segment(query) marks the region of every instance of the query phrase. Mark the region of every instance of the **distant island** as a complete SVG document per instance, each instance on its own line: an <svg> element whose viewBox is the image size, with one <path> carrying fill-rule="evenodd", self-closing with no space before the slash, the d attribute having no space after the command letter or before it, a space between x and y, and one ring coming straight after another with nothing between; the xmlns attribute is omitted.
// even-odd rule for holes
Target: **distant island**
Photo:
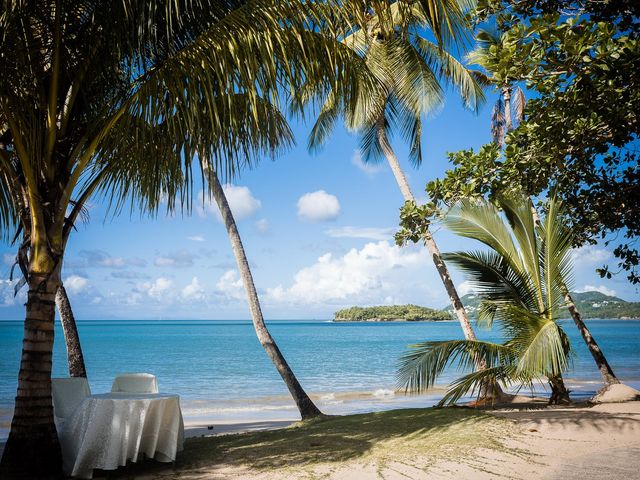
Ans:
<svg viewBox="0 0 640 480"><path fill-rule="evenodd" d="M585 292L572 292L571 294L578 310L584 319L592 319L596 318L605 319L640 319L640 302L629 302L617 297L608 295L595 291L589 291ZM470 316L474 318L480 303L480 297L469 294L462 297L462 301ZM451 309L446 310L453 314ZM567 318L569 318L569 314L567 310Z"/></svg>
<svg viewBox="0 0 640 480"><path fill-rule="evenodd" d="M435 309L411 304L401 305L363 307L355 306L337 311L334 315L333 322L380 322L405 321L410 322L427 321L442 321L451 320L455 318L452 308ZM640 302L629 302L617 297L607 295L596 291L580 292L575 292L571 294L578 309L584 319L640 319ZM470 317L475 318L480 302L480 298L472 293L462 297L461 299ZM569 315L567 310L567 319Z"/></svg>
<svg viewBox="0 0 640 480"><path fill-rule="evenodd" d="M445 310L440 310L409 304L405 305L361 307L356 306L335 312L333 322L349 322L353 321L374 322L409 321L411 322L424 321L438 321L453 320L453 315Z"/></svg>

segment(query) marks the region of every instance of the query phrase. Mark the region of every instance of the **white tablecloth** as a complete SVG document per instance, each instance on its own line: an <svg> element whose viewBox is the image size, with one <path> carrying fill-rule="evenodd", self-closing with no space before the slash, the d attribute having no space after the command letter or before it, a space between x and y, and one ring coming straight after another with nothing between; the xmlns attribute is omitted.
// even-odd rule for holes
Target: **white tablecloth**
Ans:
<svg viewBox="0 0 640 480"><path fill-rule="evenodd" d="M88 396L66 422L59 435L62 448L65 474L82 478L92 478L93 469L113 470L125 465L129 459L135 463L141 453L162 462L170 462L175 460L177 451L182 450L184 435L184 426L178 395L159 394L109 393Z"/></svg>

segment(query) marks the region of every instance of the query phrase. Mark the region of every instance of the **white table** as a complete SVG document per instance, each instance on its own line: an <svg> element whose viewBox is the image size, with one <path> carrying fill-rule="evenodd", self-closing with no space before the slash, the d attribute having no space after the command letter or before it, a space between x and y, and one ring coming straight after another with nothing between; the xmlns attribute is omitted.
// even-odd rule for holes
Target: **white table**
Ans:
<svg viewBox="0 0 640 480"><path fill-rule="evenodd" d="M178 395L165 394L108 393L93 395L86 398L64 424L59 434L63 455L65 473L72 476L91 479L94 469L113 470L125 465L129 459L135 463L141 453L162 462L171 462L175 460L177 452L183 450L184 426Z"/></svg>

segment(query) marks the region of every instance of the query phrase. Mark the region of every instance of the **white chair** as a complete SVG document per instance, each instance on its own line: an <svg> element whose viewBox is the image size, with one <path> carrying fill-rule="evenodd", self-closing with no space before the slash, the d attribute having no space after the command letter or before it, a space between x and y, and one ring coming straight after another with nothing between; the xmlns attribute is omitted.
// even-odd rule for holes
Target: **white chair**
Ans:
<svg viewBox="0 0 640 480"><path fill-rule="evenodd" d="M92 394L86 377L71 377L69 378L52 378L52 396L54 412L54 419L57 429L60 431L63 426L65 421L69 418L86 397Z"/></svg>
<svg viewBox="0 0 640 480"><path fill-rule="evenodd" d="M118 375L114 380L112 387L111 392L116 393L158 393L158 387L156 378L154 375L146 373L135 373L131 374L126 374Z"/></svg>

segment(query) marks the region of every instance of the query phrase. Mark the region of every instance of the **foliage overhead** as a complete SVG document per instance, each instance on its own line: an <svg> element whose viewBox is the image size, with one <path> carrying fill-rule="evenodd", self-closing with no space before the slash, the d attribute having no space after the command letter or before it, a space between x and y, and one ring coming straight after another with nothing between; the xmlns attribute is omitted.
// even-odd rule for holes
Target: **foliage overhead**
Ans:
<svg viewBox="0 0 640 480"><path fill-rule="evenodd" d="M458 90L465 106L476 110L484 98L481 88L473 74L451 53L457 48L463 48L471 25L464 13L468 12L471 4L465 0L453 0L446 2L406 2L411 7L403 7L404 2L397 2L391 7L393 28L385 28L378 17L372 17L365 34L362 30L343 39L344 44L363 56L366 65L378 81L378 89L366 91L368 97L361 97L359 102L349 104L342 99L339 91L332 91L326 97L309 138L310 150L317 150L325 144L340 117L344 118L347 128L357 133L360 138L360 150L365 161L375 162L383 158L384 142L380 138L380 128L384 131L387 139L398 132L410 147L410 159L416 166L422 162L422 117L441 105L444 100L444 85L451 85ZM435 23L431 16L438 13L431 6L425 10L422 3L440 4L439 8L451 8L453 13L450 23L452 34L443 39L434 29ZM428 38L426 31L432 31L436 38L435 43ZM404 8L408 8L403 17L398 16ZM363 42L369 34L370 42Z"/></svg>
<svg viewBox="0 0 640 480"><path fill-rule="evenodd" d="M444 207L457 199L472 195L492 197L518 190L533 196L542 196L551 189L564 204L567 214L565 220L574 232L574 246L594 243L599 239L617 243L614 252L619 268L633 284L640 282L637 239L640 230L640 172L638 146L640 127L640 85L637 74L640 70L639 5L634 2L483 1L479 5L480 18L493 20L500 28L503 41L519 47L510 52L508 63L485 66L489 76L506 69L511 80L524 83L532 98L525 108L525 120L506 137L506 148L502 150L494 145L486 145L477 150L463 150L449 155L453 167L443 178L430 182L426 189L432 202L429 211ZM546 13L555 10L585 14L569 17ZM602 276L612 277L608 265L598 270Z"/></svg>

